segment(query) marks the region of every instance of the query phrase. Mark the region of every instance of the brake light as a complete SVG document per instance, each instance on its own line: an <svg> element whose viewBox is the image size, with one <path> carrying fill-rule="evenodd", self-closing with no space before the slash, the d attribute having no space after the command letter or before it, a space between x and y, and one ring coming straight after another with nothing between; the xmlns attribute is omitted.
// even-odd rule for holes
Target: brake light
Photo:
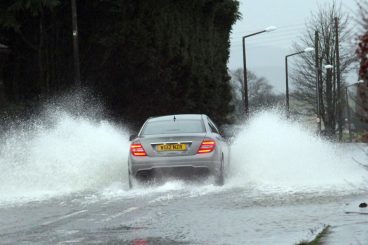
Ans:
<svg viewBox="0 0 368 245"><path fill-rule="evenodd" d="M201 144L197 152L197 154L209 153L213 151L214 150L216 146L216 142L213 140L209 139L205 139Z"/></svg>
<svg viewBox="0 0 368 245"><path fill-rule="evenodd" d="M132 143L130 147L131 153L134 156L147 156L147 155L143 147L140 143Z"/></svg>

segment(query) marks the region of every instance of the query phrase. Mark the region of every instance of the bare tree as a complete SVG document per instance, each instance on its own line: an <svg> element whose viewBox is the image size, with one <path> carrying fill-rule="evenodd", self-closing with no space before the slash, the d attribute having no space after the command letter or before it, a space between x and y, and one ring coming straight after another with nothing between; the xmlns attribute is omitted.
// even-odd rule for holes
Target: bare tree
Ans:
<svg viewBox="0 0 368 245"><path fill-rule="evenodd" d="M336 53L334 20L337 17L339 21L339 26L338 30L339 34L340 50L340 67L342 80L351 69L351 65L355 60L355 56L350 44L352 37L350 30L350 18L342 9L340 4L334 2L319 8L317 12L313 14L306 26L306 32L294 45L294 49L298 51L315 46L315 32L318 31L319 37L318 45L320 50L318 60L318 68L320 76L320 115L327 131L332 134L335 134L335 128L337 117L337 100L342 97L339 96L336 87L336 73L335 75L336 60L335 53ZM314 53L304 53L297 59L292 71L291 77L293 78L295 90L292 95L295 99L305 104L308 114L316 114L316 93L316 58ZM325 69L324 65L332 65L334 69Z"/></svg>
<svg viewBox="0 0 368 245"><path fill-rule="evenodd" d="M368 122L368 88L367 90L368 84L368 1L366 0L365 1L357 2L359 9L359 17L356 21L360 27L360 34L357 40L358 41L357 46L356 53L360 64L359 73L359 78L364 81L365 86L358 86L357 92L357 96L356 105L357 111L356 113L362 122Z"/></svg>
<svg viewBox="0 0 368 245"><path fill-rule="evenodd" d="M360 63L359 77L365 82L368 87L368 0L363 0L359 2L357 2L357 3L359 10L359 17L355 19L360 28L359 29L359 34L357 40L356 54Z"/></svg>
<svg viewBox="0 0 368 245"><path fill-rule="evenodd" d="M249 107L250 111L254 111L274 106L278 102L280 101L280 96L275 94L273 91L273 86L269 84L268 80L263 77L259 77L254 73L248 70L247 73L248 83L249 103ZM244 69L240 68L231 72L231 81L233 89L233 103L235 107L235 112L237 115L244 115L244 81L243 70ZM237 117L241 119L241 116Z"/></svg>

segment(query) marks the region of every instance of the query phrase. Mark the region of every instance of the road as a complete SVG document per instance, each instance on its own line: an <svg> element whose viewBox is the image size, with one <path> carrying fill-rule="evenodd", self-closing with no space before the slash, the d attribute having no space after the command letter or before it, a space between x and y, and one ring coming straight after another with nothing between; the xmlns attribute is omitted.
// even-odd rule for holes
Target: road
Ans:
<svg viewBox="0 0 368 245"><path fill-rule="evenodd" d="M343 238L337 243L332 240L330 244L358 244L368 240L368 220L366 215L344 214L344 205L367 197L367 193L340 196L335 193L282 193L262 193L256 188L235 188L230 186L216 187L207 183L184 183L176 181L153 187L141 187L135 190L129 191L115 187L98 193L82 193L19 205L3 206L0 210L0 244L62 244L85 243L154 244L293 244L304 239L313 237L312 230L317 231L325 224L332 225L332 231L343 231ZM355 225L362 228L348 230Z"/></svg>
<svg viewBox="0 0 368 245"><path fill-rule="evenodd" d="M200 182L169 180L162 185L138 186L132 190L128 190L126 161L130 143L124 130L106 121L98 122L88 119L72 117L62 113L54 117L56 125L36 126L32 129L16 130L3 135L0 141L0 244L107 244L238 244L294 244L304 239L311 239L325 225L331 225L331 233L327 238L327 244L368 244L367 215L345 214L346 204L368 201L368 171L356 162L367 163L368 147L364 144L337 144L320 139L297 123L286 120L276 113L263 113L253 118L237 136L231 148L231 166L224 187L216 187L211 180Z"/></svg>

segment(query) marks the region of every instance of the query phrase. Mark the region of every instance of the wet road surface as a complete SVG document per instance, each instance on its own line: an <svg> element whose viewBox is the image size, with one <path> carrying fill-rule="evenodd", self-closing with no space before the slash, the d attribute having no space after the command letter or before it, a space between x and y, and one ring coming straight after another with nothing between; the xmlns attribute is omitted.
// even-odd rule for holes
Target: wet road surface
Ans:
<svg viewBox="0 0 368 245"><path fill-rule="evenodd" d="M323 196L315 193L261 193L256 189L216 187L209 184L197 187L190 186L177 190L158 190L145 193L136 190L117 193L84 193L13 206L1 206L0 211L0 244L79 244L83 243L96 244L202 244L294 244L302 240L311 238L317 230L327 224L332 226L329 244L364 244L368 239L368 215L344 214L344 205L353 201L362 200L368 196L366 193L336 197L336 193L324 193Z"/></svg>
<svg viewBox="0 0 368 245"><path fill-rule="evenodd" d="M367 244L367 215L344 213L346 203L368 200L368 170L360 165L368 163L368 149L366 144L338 144L322 140L312 132L296 122L289 121L277 112L262 112L252 117L238 134L231 147L231 167L225 186L221 188L212 185L213 181L202 183L186 183L169 181L161 186L148 186L127 190L127 159L129 152L128 136L124 130L109 122L79 117L51 108L46 125L43 117L34 124L3 134L0 143L0 244L177 244L294 244L304 239L310 239L325 225L331 225L331 233L328 237L327 244Z"/></svg>

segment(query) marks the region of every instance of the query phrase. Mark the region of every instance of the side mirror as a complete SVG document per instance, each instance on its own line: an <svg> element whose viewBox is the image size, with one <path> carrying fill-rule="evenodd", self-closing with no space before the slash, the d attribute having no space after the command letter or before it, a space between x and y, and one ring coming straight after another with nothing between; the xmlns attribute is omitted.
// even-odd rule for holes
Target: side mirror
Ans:
<svg viewBox="0 0 368 245"><path fill-rule="evenodd" d="M223 126L220 128L221 134L223 137L228 139L234 137L235 131L234 133L234 129L228 126Z"/></svg>
<svg viewBox="0 0 368 245"><path fill-rule="evenodd" d="M130 141L134 140L137 136L138 135L132 135L129 137L129 141Z"/></svg>
<svg viewBox="0 0 368 245"><path fill-rule="evenodd" d="M228 144L230 144L234 141L236 132L235 131L234 127L232 126L226 125L221 127L221 133L222 135L225 139Z"/></svg>

